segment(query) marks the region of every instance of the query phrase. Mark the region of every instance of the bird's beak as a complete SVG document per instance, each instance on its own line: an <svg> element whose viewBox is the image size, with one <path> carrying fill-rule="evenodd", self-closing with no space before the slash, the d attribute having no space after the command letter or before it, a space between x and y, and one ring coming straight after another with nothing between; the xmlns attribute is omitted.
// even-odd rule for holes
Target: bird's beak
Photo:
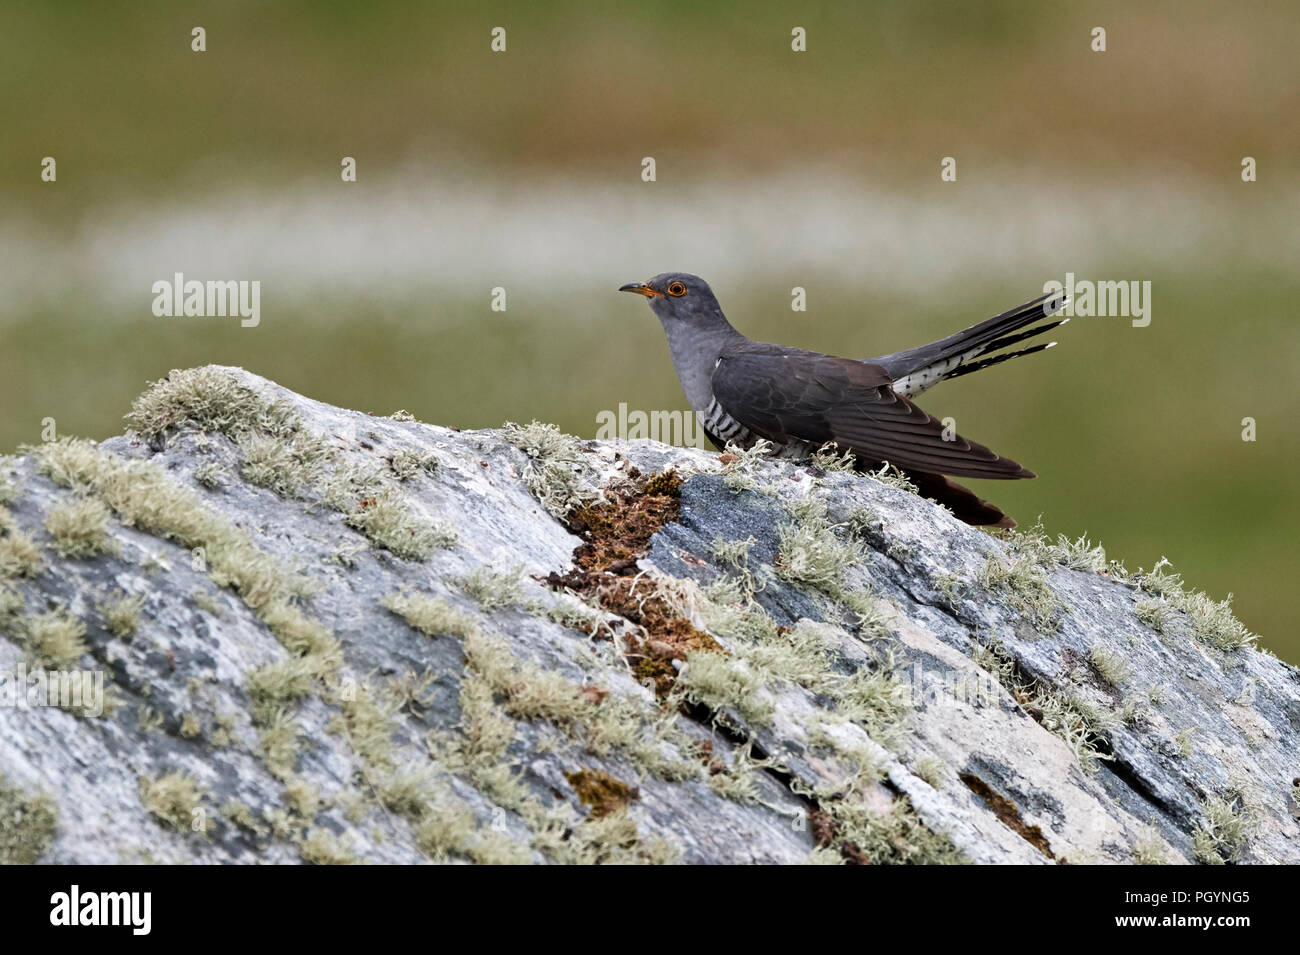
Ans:
<svg viewBox="0 0 1300 955"><path fill-rule="evenodd" d="M663 293L655 291L645 283L631 283L620 287L619 291L638 293L648 298L653 297L663 297Z"/></svg>

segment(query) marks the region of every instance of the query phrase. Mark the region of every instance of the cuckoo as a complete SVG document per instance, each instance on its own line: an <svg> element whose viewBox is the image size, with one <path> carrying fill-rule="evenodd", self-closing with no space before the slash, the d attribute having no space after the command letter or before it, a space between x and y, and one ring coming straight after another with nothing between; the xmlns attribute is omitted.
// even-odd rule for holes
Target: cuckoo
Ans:
<svg viewBox="0 0 1300 955"><path fill-rule="evenodd" d="M911 401L934 384L1053 346L1053 341L1011 351L1006 349L1067 322L1067 317L1046 322L1065 305L1061 292L1050 293L935 342L872 359L843 358L749 339L729 323L708 283L688 273L664 273L644 282L625 284L619 290L644 295L664 329L675 369L688 401L711 441L721 449L731 442L746 448L765 438L779 457L802 459L830 443L853 454L858 469L876 469L886 463L905 473L923 496L939 502L968 524L1011 528L1016 521L951 478L1019 479L1036 477L1034 473L984 446L957 435Z"/></svg>

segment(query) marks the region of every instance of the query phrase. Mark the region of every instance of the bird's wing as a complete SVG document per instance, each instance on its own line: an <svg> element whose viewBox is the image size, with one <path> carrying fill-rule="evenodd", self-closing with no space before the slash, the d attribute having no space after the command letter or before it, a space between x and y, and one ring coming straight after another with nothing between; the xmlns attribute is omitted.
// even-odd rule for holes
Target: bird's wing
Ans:
<svg viewBox="0 0 1300 955"><path fill-rule="evenodd" d="M850 449L863 463L886 461L899 468L957 476L1001 479L1033 477L1033 473L983 446L953 434L945 441L943 424L892 390L890 375L880 365L813 353L762 346L724 351L712 375L712 391L721 408L755 434L780 444L793 438L819 445L834 441L841 451Z"/></svg>

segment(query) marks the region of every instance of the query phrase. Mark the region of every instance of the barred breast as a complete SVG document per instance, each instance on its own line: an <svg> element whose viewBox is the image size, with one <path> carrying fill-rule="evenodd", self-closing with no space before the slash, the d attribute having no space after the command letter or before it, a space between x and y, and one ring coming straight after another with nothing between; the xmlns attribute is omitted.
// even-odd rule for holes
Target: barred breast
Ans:
<svg viewBox="0 0 1300 955"><path fill-rule="evenodd" d="M704 413L699 415L703 426L707 432L723 444L733 443L747 449L753 446L760 438L734 418L720 405L715 397L711 395L709 404ZM808 442L796 439L781 444L774 443L773 457L789 459L801 459L809 457L816 448Z"/></svg>

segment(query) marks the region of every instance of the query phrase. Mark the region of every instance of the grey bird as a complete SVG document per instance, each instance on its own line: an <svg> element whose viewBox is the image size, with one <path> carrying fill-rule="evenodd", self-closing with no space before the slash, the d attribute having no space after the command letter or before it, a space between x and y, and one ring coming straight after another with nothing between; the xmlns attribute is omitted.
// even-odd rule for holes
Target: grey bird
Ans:
<svg viewBox="0 0 1300 955"><path fill-rule="evenodd" d="M1036 477L1033 472L977 443L945 431L944 425L910 400L937 383L1053 346L1053 341L1010 352L1004 349L1064 324L1069 319L1033 324L1055 314L1065 305L1061 293L1050 293L931 344L867 360L844 358L749 339L729 323L708 283L691 273L666 273L619 289L644 295L663 326L679 381L707 436L721 450L730 442L747 449L765 438L779 457L802 459L829 444L853 453L858 469L877 469L886 462L906 474L922 495L946 506L968 524L1011 528L1017 523L997 507L949 478L1023 479Z"/></svg>

